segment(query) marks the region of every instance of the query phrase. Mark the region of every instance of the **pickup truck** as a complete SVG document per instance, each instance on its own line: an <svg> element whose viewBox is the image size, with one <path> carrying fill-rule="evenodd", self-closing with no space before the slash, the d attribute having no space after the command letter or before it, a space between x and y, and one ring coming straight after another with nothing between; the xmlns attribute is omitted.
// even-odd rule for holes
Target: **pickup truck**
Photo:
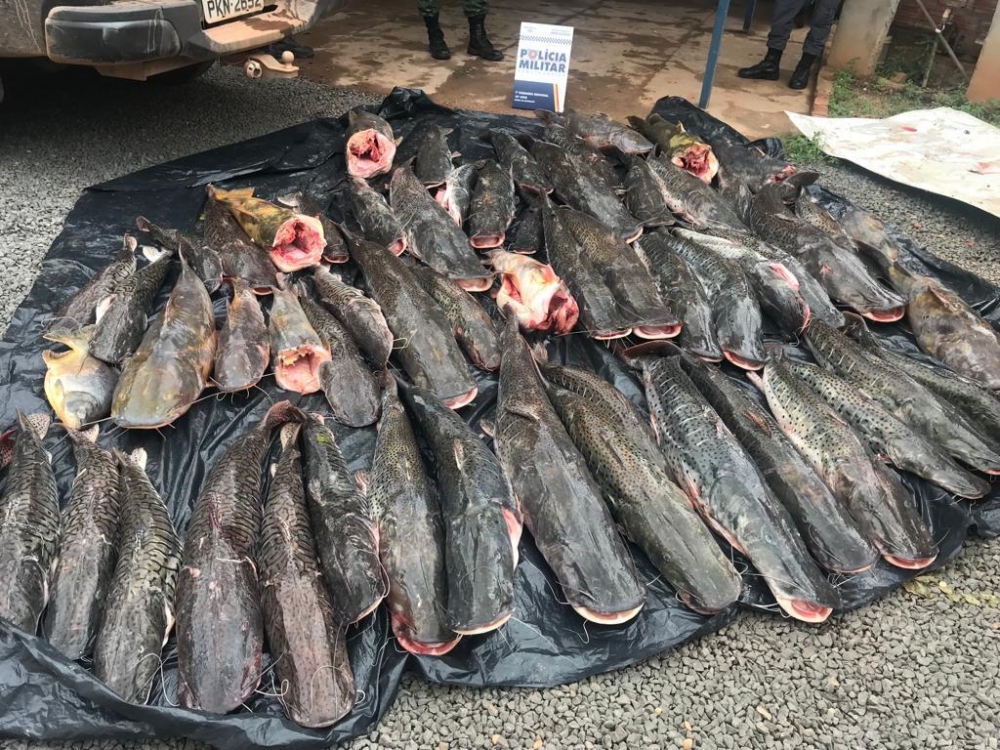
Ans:
<svg viewBox="0 0 1000 750"><path fill-rule="evenodd" d="M167 74L176 80L201 73L220 57L259 48L311 27L323 14L340 6L343 0L61 0L16 0L0 0L0 58L45 58L59 64L93 66L103 75L141 80Z"/></svg>

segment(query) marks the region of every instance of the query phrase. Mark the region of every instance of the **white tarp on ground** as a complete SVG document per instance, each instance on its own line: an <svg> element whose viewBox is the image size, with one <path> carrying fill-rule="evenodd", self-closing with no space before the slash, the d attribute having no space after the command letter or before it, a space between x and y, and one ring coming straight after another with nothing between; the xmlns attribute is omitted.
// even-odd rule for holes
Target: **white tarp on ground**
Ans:
<svg viewBox="0 0 1000 750"><path fill-rule="evenodd" d="M826 153L849 161L891 180L967 203L1000 217L1000 129L958 110L945 108L910 111L884 119L850 118L822 118L786 113L798 129L809 138L818 137L818 145Z"/></svg>

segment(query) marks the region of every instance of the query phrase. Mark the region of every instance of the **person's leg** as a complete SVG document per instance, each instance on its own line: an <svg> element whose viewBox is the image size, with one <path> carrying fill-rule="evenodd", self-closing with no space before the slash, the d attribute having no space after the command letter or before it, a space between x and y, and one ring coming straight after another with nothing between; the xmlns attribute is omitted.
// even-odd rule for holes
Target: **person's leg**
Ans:
<svg viewBox="0 0 1000 750"><path fill-rule="evenodd" d="M450 51L444 38L443 32L439 24L440 0L417 0L417 7L424 20L427 29L430 53L434 59L445 60L450 58Z"/></svg>
<svg viewBox="0 0 1000 750"><path fill-rule="evenodd" d="M840 4L840 0L817 0L813 12L810 24L810 28L803 46L803 54L789 81L789 87L798 90L803 89L807 86L813 65L822 53Z"/></svg>
<svg viewBox="0 0 1000 750"><path fill-rule="evenodd" d="M470 32L468 50L468 54L477 56L490 61L498 61L503 59L503 52L495 49L487 36L485 28L485 19L488 12L488 0L463 0L464 12L468 19Z"/></svg>
<svg viewBox="0 0 1000 750"><path fill-rule="evenodd" d="M743 68L738 71L738 77L752 79L777 80L779 76L779 65L782 54L791 32L795 16L804 4L806 0L776 0L769 34L767 40L767 51L763 61L747 68Z"/></svg>

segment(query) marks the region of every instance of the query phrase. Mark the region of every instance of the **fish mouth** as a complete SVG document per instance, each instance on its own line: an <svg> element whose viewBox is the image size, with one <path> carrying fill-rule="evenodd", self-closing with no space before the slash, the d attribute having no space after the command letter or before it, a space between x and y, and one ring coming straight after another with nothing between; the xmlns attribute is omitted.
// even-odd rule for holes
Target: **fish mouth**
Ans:
<svg viewBox="0 0 1000 750"><path fill-rule="evenodd" d="M400 256L407 248L407 242L405 238L401 237L393 241L388 247L389 252L396 256Z"/></svg>
<svg viewBox="0 0 1000 750"><path fill-rule="evenodd" d="M522 327L529 330L551 331L558 334L565 334L572 330L579 317L579 309L576 301L568 292L561 289L559 284L553 281L542 281L538 286L540 291L528 295L527 303L512 274L503 274L500 292L497 297L498 306L502 309L509 303L513 308ZM543 308L544 314L537 314Z"/></svg>
<svg viewBox="0 0 1000 750"><path fill-rule="evenodd" d="M340 264L348 262L350 259L350 254L345 252L336 254L332 254L324 252L322 255L322 260L327 263L332 264Z"/></svg>
<svg viewBox="0 0 1000 750"><path fill-rule="evenodd" d="M674 338L679 335L682 329L682 324L677 323L671 324L647 325L636 326L633 330L634 335L640 338L650 340L658 340Z"/></svg>
<svg viewBox="0 0 1000 750"><path fill-rule="evenodd" d="M875 322L886 323L896 322L901 319L905 315L906 309L905 305L883 310L878 310L864 311L859 313L864 317Z"/></svg>
<svg viewBox="0 0 1000 750"><path fill-rule="evenodd" d="M507 623L514 613L510 612L502 615L491 623L485 625L467 629L454 629L454 632L462 636L469 636L483 634L498 629Z"/></svg>
<svg viewBox="0 0 1000 750"><path fill-rule="evenodd" d="M693 144L671 158L671 162L678 167L690 173L706 184L710 184L718 171L718 161L708 144Z"/></svg>
<svg viewBox="0 0 1000 750"><path fill-rule="evenodd" d="M278 385L285 390L296 392L305 395L319 391L321 387L319 375L320 367L323 363L331 359L330 353L322 348L307 344L294 349L287 349L278 353L277 364L275 368L275 379Z"/></svg>
<svg viewBox="0 0 1000 750"><path fill-rule="evenodd" d="M756 371L760 370L764 367L764 363L759 361L747 358L728 350L723 350L723 357L732 364L742 369L752 371Z"/></svg>
<svg viewBox="0 0 1000 750"><path fill-rule="evenodd" d="M478 386L475 386L469 391L463 394L445 399L442 399L442 403L447 407L451 409L456 410L465 406L472 402L476 397L478 393Z"/></svg>
<svg viewBox="0 0 1000 750"><path fill-rule="evenodd" d="M936 559L937 555L922 558L906 559L887 553L883 553L882 556L887 562L895 567L908 570L920 570L925 568L932 564Z"/></svg>
<svg viewBox="0 0 1000 750"><path fill-rule="evenodd" d="M625 329L603 331L589 334L592 339L602 341L618 339L626 337L632 333L632 328L623 328Z"/></svg>
<svg viewBox="0 0 1000 750"><path fill-rule="evenodd" d="M297 215L283 223L276 232L273 244L269 254L274 265L283 272L289 273L318 265L326 247L321 224L313 217Z"/></svg>
<svg viewBox="0 0 1000 750"><path fill-rule="evenodd" d="M853 575L863 573L869 571L874 567L874 563L872 563L861 567L853 569L831 568L830 569L837 573L844 575Z"/></svg>
<svg viewBox="0 0 1000 750"><path fill-rule="evenodd" d="M421 642L412 637L412 631L405 624L402 619L396 615L392 615L390 619L394 636L401 647L408 652L416 655L431 656L442 656L450 652L462 640L462 635L458 635L454 640L437 642Z"/></svg>
<svg viewBox="0 0 1000 750"><path fill-rule="evenodd" d="M584 607L575 605L571 605L574 610L583 618L588 621L598 624L607 625L613 625L622 624L635 618L645 605L642 603L635 608L615 613L604 613Z"/></svg>
<svg viewBox="0 0 1000 750"><path fill-rule="evenodd" d="M625 231L619 236L628 244L633 242L639 238L643 234L644 228L642 224L638 225L633 229Z"/></svg>
<svg viewBox="0 0 1000 750"><path fill-rule="evenodd" d="M492 276L477 278L464 278L455 280L460 287L469 292L483 292L489 290L493 284L493 280Z"/></svg>
<svg viewBox="0 0 1000 750"><path fill-rule="evenodd" d="M502 246L505 238L505 233L493 233L491 234L478 234L470 238L471 246L476 249L490 249Z"/></svg>
<svg viewBox="0 0 1000 750"><path fill-rule="evenodd" d="M365 130L352 135L347 144L347 155L348 171L351 176L366 179L383 174L388 170L392 162L396 151L395 144L385 136L373 130Z"/></svg>
<svg viewBox="0 0 1000 750"><path fill-rule="evenodd" d="M793 618L805 622L817 624L826 621L832 612L834 608L826 606L814 604L800 599L793 599L775 596L776 600L783 611Z"/></svg>

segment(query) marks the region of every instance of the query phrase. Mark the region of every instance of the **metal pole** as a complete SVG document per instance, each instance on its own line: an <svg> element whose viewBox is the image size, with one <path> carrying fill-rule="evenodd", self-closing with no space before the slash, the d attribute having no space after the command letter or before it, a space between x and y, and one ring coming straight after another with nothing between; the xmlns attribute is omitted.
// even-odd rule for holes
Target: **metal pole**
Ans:
<svg viewBox="0 0 1000 750"><path fill-rule="evenodd" d="M949 44L944 38L942 33L942 29L938 28L923 2L920 0L916 0L917 4L925 17L927 21L934 30L937 38L945 48L947 53L963 76L966 83L969 81L969 75Z"/></svg>
<svg viewBox="0 0 1000 750"><path fill-rule="evenodd" d="M731 0L719 0L716 13L715 21L699 103L699 108L706 109L708 105L714 80L716 66L729 7Z"/></svg>

